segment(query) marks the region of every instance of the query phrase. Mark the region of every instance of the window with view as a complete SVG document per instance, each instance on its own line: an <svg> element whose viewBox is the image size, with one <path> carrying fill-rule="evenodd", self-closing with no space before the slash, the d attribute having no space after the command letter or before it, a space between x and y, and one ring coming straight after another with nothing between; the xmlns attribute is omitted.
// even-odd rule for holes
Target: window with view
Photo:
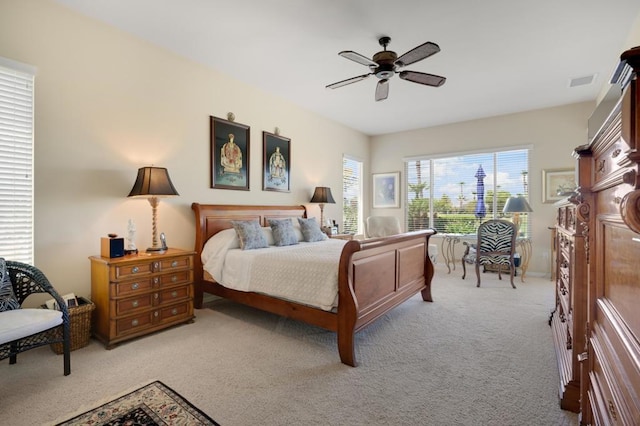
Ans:
<svg viewBox="0 0 640 426"><path fill-rule="evenodd" d="M475 233L479 224L484 220L504 218L503 210L506 200L511 196L521 195L528 199L529 191L528 181L529 163L529 148L521 148L490 152L461 154L435 158L417 158L405 160L405 172L407 177L406 198L406 221L408 231L433 228L442 233L471 234ZM521 226L520 235L530 236L529 214L520 215Z"/></svg>
<svg viewBox="0 0 640 426"><path fill-rule="evenodd" d="M33 260L33 96L34 70L29 66L0 57L0 230L0 255L7 259L32 264Z"/></svg>
<svg viewBox="0 0 640 426"><path fill-rule="evenodd" d="M343 229L340 231L344 233L360 234L360 225L363 221L362 183L362 177L363 163L350 157L344 156L343 159Z"/></svg>

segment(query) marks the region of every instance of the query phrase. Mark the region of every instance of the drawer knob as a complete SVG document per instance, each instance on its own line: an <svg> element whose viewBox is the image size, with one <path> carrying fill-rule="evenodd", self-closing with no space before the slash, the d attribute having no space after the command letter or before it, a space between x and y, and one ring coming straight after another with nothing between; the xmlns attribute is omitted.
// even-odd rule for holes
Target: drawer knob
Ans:
<svg viewBox="0 0 640 426"><path fill-rule="evenodd" d="M158 293L154 293L154 299L158 299L159 298L159 294Z"/></svg>
<svg viewBox="0 0 640 426"><path fill-rule="evenodd" d="M158 277L154 277L154 283L157 284L159 283L159 279Z"/></svg>
<svg viewBox="0 0 640 426"><path fill-rule="evenodd" d="M178 278L177 276L172 276L171 280L173 283L177 282Z"/></svg>
<svg viewBox="0 0 640 426"><path fill-rule="evenodd" d="M132 305L134 308L139 306L139 304L138 300L134 300L132 303Z"/></svg>
<svg viewBox="0 0 640 426"><path fill-rule="evenodd" d="M139 283L135 282L137 283L133 283L131 286L132 291L133 290L137 290L139 287Z"/></svg>
<svg viewBox="0 0 640 426"><path fill-rule="evenodd" d="M178 293L177 291L173 291L171 294L173 298L177 297Z"/></svg>
<svg viewBox="0 0 640 426"><path fill-rule="evenodd" d="M158 311L155 311L154 313L154 317L158 317L159 314Z"/></svg>
<svg viewBox="0 0 640 426"><path fill-rule="evenodd" d="M134 266L132 269L132 273L134 273L134 274L139 272L139 268L138 266Z"/></svg>
<svg viewBox="0 0 640 426"><path fill-rule="evenodd" d="M172 266L174 268L178 266L178 262L179 261L175 260L171 263L171 268Z"/></svg>
<svg viewBox="0 0 640 426"><path fill-rule="evenodd" d="M154 270L157 270L159 267L159 262L154 262L153 264Z"/></svg>
<svg viewBox="0 0 640 426"><path fill-rule="evenodd" d="M136 326L138 326L139 322L137 319L135 319L131 321L131 325L135 327Z"/></svg>
<svg viewBox="0 0 640 426"><path fill-rule="evenodd" d="M173 308L171 312L172 314L173 315L177 315L178 311L175 307L174 310Z"/></svg>

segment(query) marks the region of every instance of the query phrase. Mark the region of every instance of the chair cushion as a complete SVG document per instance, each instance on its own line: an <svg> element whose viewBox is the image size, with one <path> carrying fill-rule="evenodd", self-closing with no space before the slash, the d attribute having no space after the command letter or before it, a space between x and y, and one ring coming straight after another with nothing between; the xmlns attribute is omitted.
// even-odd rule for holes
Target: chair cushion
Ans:
<svg viewBox="0 0 640 426"><path fill-rule="evenodd" d="M14 293L12 283L7 269L6 262L4 258L0 258L0 312L16 309L20 309L20 304Z"/></svg>
<svg viewBox="0 0 640 426"><path fill-rule="evenodd" d="M33 308L35 309L19 309L0 312L0 344L6 343L32 335L46 330L56 326L62 323L62 312L56 310Z"/></svg>

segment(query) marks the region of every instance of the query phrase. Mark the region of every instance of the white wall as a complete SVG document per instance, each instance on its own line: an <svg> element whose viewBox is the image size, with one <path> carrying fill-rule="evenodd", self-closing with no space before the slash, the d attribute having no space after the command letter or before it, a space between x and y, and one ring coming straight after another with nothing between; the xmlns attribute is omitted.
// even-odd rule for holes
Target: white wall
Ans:
<svg viewBox="0 0 640 426"><path fill-rule="evenodd" d="M404 170L403 158L428 154L435 155L514 146L531 145L532 149L530 159L529 188L532 211L532 226L533 256L528 271L547 274L550 272L550 232L547 227L554 225L555 213L553 204L542 204L542 169L574 167L572 152L575 147L586 143L587 121L595 105L595 101L513 114L399 133L372 137L371 169L372 173ZM405 194L403 189L402 194L402 205L400 209L371 209L371 214L395 215L404 223ZM406 185L406 177L403 172L400 180Z"/></svg>
<svg viewBox="0 0 640 426"><path fill-rule="evenodd" d="M87 257L100 252L100 238L111 232L126 236L127 220L132 217L138 228L137 245L143 249L151 245L151 208L146 200L126 199L140 167L150 165L167 167L180 197L160 200L158 229L166 233L169 246L193 249L195 234L191 202L230 204L307 204L316 185L331 187L337 203L325 206L325 216L341 219L342 154L346 153L369 161L369 137L299 108L277 97L260 91L103 24L77 14L47 0L2 0L0 12L0 56L37 66L35 100L35 262L61 292L75 291L80 296L90 297L90 265ZM209 115L226 118L228 112L234 112L237 122L251 126L250 173L250 191L210 189ZM291 193L262 192L262 130L273 132L278 126L282 135L291 138ZM320 215L317 205L310 205L310 215Z"/></svg>

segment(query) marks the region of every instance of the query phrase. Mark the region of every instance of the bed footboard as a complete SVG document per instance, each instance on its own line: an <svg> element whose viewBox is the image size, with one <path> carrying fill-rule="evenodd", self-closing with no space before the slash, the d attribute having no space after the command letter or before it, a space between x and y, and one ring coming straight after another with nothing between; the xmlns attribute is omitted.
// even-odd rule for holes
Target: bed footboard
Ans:
<svg viewBox="0 0 640 426"><path fill-rule="evenodd" d="M341 256L339 275L338 344L341 361L347 365L356 366L354 347L355 333L415 294L421 291L423 300L431 302L431 282L434 272L434 267L428 255L428 242L430 237L435 234L436 230L424 230L377 239L360 241L351 241L346 244Z"/></svg>

